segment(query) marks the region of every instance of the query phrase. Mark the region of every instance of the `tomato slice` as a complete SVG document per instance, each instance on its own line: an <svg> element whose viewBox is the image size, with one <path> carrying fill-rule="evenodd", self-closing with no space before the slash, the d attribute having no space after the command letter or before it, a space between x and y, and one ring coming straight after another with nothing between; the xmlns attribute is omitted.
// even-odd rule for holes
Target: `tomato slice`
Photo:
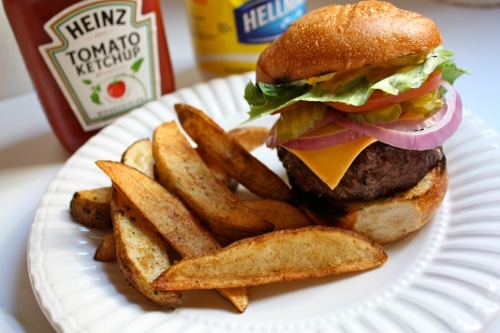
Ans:
<svg viewBox="0 0 500 333"><path fill-rule="evenodd" d="M346 112L356 112L369 111L385 107L418 97L431 92L439 88L442 80L441 71L438 69L429 75L428 79L418 88L408 90L398 95L392 95L376 89L364 105L356 106L338 102L331 102L325 103L338 110Z"/></svg>

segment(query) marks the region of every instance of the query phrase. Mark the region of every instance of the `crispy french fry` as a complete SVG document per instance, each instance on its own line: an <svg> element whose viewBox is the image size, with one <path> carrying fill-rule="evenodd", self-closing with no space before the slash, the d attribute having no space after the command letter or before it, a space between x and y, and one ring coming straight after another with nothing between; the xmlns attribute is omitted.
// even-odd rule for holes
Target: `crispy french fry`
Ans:
<svg viewBox="0 0 500 333"><path fill-rule="evenodd" d="M103 238L100 243L96 249L94 256L94 260L104 262L116 261L116 248L114 236L114 232L110 232L105 234Z"/></svg>
<svg viewBox="0 0 500 333"><path fill-rule="evenodd" d="M112 224L109 204L111 199L111 193L112 195L111 187L104 187L88 190L83 190L75 192L70 202L70 214L75 221L89 228L101 230L108 230L112 228Z"/></svg>
<svg viewBox="0 0 500 333"><path fill-rule="evenodd" d="M247 200L243 201L245 205L262 217L274 224L274 230L293 229L308 226L313 224L312 220L305 214L300 211L299 209L292 205L282 201L267 199L257 199L255 200Z"/></svg>
<svg viewBox="0 0 500 333"><path fill-rule="evenodd" d="M207 224L214 233L234 240L264 233L273 229L273 225L252 211L238 198L221 183L216 179L180 130L174 121L162 124L155 129L153 136L153 152L156 163L159 180L170 191L182 199L187 206L203 221Z"/></svg>
<svg viewBox="0 0 500 333"><path fill-rule="evenodd" d="M255 285L275 282L318 277L370 269L380 266L387 260L387 256L382 247L367 238L355 233L337 228L321 226L311 226L297 229L282 230L238 241L216 252L200 257L182 260L173 265L156 279L153 285L160 290L170 290L205 289Z"/></svg>
<svg viewBox="0 0 500 333"><path fill-rule="evenodd" d="M200 256L217 250L221 248L210 232L204 228L196 216L186 209L182 202L174 196L158 183L137 170L120 163L108 161L97 161L96 163L111 179L116 188L150 224L154 225L156 229L182 257ZM246 288L232 288L218 291L231 301L241 313L248 306L248 292Z"/></svg>
<svg viewBox="0 0 500 333"><path fill-rule="evenodd" d="M183 128L196 143L206 151L210 151L221 167L223 167L229 175L243 185L250 191L263 198L273 199L290 202L292 201L292 194L288 185L276 174L241 146L237 141L230 137L211 119L200 110L185 104L176 104L175 109L178 115L179 120Z"/></svg>

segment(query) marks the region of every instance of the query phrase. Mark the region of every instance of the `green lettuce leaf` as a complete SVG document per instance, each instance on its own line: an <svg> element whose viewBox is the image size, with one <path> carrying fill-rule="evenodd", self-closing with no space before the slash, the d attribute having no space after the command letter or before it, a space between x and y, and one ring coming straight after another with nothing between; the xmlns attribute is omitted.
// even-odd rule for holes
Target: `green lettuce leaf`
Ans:
<svg viewBox="0 0 500 333"><path fill-rule="evenodd" d="M395 73L376 82L369 82L366 77L362 75L348 82L334 92L325 89L321 83L313 86L309 84L304 80L279 85L263 83L255 85L251 82L246 85L244 97L251 107L247 122L273 113L283 108L299 101L321 102L340 102L356 106L363 105L375 90L380 90L395 95L410 89L419 87L437 67L441 69L443 79L453 84L456 79L469 71L457 67L452 57L454 53L439 46L422 63Z"/></svg>

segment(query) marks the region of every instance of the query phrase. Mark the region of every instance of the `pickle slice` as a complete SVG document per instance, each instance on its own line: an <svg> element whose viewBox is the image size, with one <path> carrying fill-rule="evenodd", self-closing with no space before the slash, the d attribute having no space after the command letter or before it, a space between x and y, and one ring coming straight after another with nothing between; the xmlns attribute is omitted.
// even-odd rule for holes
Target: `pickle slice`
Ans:
<svg viewBox="0 0 500 333"><path fill-rule="evenodd" d="M370 111L360 112L354 112L346 113L348 119L361 123L368 123L372 124L381 123L387 123L395 121L399 119L415 119L419 118L423 119L432 116L444 106L444 103L442 99L442 93L440 89L437 90L398 104L394 104L383 108Z"/></svg>
<svg viewBox="0 0 500 333"><path fill-rule="evenodd" d="M369 123L371 124L392 122L398 120L402 113L402 108L400 104L394 104L383 108L370 111L360 112L352 112L346 113L349 120L355 121L359 123Z"/></svg>
<svg viewBox="0 0 500 333"><path fill-rule="evenodd" d="M406 117L411 114L412 118L420 117L422 118L426 118L431 116L441 109L444 105L443 96L441 90L437 88L437 90L413 99L401 103L402 108L404 113L407 114Z"/></svg>
<svg viewBox="0 0 500 333"><path fill-rule="evenodd" d="M317 124L325 118L328 110L326 105L322 103L312 103L307 102L303 103L297 103L296 107L281 113L279 118L275 125L275 130L279 141L284 142L294 139L303 134L315 128Z"/></svg>

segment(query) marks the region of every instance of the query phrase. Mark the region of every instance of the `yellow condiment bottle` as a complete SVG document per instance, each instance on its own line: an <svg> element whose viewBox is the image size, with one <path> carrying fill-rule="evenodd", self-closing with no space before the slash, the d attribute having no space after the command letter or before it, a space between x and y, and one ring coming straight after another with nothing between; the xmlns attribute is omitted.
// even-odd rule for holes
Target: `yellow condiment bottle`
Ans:
<svg viewBox="0 0 500 333"><path fill-rule="evenodd" d="M196 58L199 68L209 73L220 76L243 73L254 70L258 56L270 42L277 38L289 25L306 12L306 0L252 0L248 1L242 0L185 0Z"/></svg>

